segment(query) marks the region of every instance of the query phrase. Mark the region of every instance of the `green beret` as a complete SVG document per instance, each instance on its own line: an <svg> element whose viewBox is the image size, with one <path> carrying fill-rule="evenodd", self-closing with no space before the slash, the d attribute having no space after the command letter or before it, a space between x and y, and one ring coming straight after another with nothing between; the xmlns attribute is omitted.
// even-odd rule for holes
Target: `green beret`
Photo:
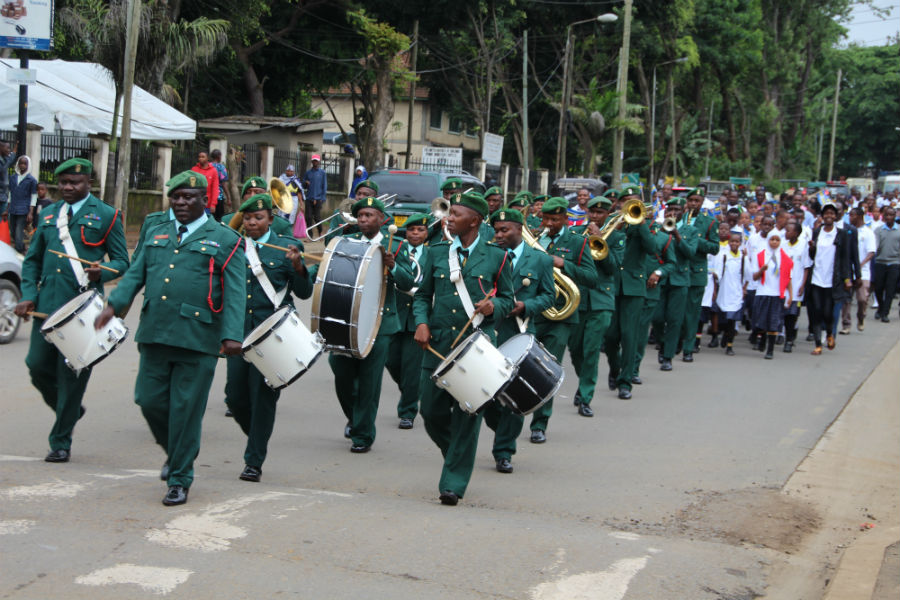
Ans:
<svg viewBox="0 0 900 600"><path fill-rule="evenodd" d="M92 161L82 158L72 158L65 161L57 167L53 174L58 175L67 174L69 173L91 175L92 173Z"/></svg>
<svg viewBox="0 0 900 600"><path fill-rule="evenodd" d="M272 197L268 194L255 194L242 203L239 208L240 212L252 212L266 209L271 210L273 206L273 202Z"/></svg>
<svg viewBox="0 0 900 600"><path fill-rule="evenodd" d="M529 190L523 190L515 194L515 198L527 198L529 201L534 199L534 194Z"/></svg>
<svg viewBox="0 0 900 600"><path fill-rule="evenodd" d="M692 196L698 195L705 198L705 193L702 187L695 187L688 192L685 197L688 198Z"/></svg>
<svg viewBox="0 0 900 600"><path fill-rule="evenodd" d="M517 195L514 199L507 204L508 207L526 207L530 205L529 199L527 196Z"/></svg>
<svg viewBox="0 0 900 600"><path fill-rule="evenodd" d="M242 187L242 195L246 193L249 188L254 187L262 189L267 189L267 184L263 177L255 176L251 177L245 181Z"/></svg>
<svg viewBox="0 0 900 600"><path fill-rule="evenodd" d="M375 181L370 179L366 179L357 185L356 190L363 187L373 190L376 194L380 191L378 185Z"/></svg>
<svg viewBox="0 0 900 600"><path fill-rule="evenodd" d="M670 206L685 206L686 200L684 197L677 196L673 196L668 200L667 205Z"/></svg>
<svg viewBox="0 0 900 600"><path fill-rule="evenodd" d="M552 197L545 201L541 210L543 214L566 214L568 210L568 203L564 198L558 197Z"/></svg>
<svg viewBox="0 0 900 600"><path fill-rule="evenodd" d="M604 196L592 198L587 204L587 208L589 209L593 207L598 206L601 208L609 210L612 206L612 201L608 197Z"/></svg>
<svg viewBox="0 0 900 600"><path fill-rule="evenodd" d="M550 196L546 195L537 195L533 197L532 202L533 203L544 201L544 202L548 200Z"/></svg>
<svg viewBox="0 0 900 600"><path fill-rule="evenodd" d="M619 198L626 196L631 195L641 196L641 191L639 186L631 184L622 187L619 193Z"/></svg>
<svg viewBox="0 0 900 600"><path fill-rule="evenodd" d="M617 199L618 199L620 194L619 190L612 188L610 188L605 192L601 195L606 198Z"/></svg>
<svg viewBox="0 0 900 600"><path fill-rule="evenodd" d="M206 190L207 184L206 177L201 174L191 170L179 173L166 182L165 186L170 194L177 189L181 188L202 189Z"/></svg>
<svg viewBox="0 0 900 600"><path fill-rule="evenodd" d="M520 211L511 209L507 206L502 208L491 215L490 220L491 224L498 221L516 222L514 223L524 224L524 218Z"/></svg>
<svg viewBox="0 0 900 600"><path fill-rule="evenodd" d="M352 216L356 217L360 209L367 208L373 208L378 210L383 213L385 212L385 207L382 201L375 197L366 197L354 203L351 210Z"/></svg>
<svg viewBox="0 0 900 600"><path fill-rule="evenodd" d="M443 182L440 187L440 191L445 191L449 189L460 189L464 186L462 180L456 177L450 177Z"/></svg>
<svg viewBox="0 0 900 600"><path fill-rule="evenodd" d="M503 195L503 192L501 188L497 186L494 186L489 188L485 191L484 196L485 198L492 195Z"/></svg>
<svg viewBox="0 0 900 600"><path fill-rule="evenodd" d="M489 211L488 203L480 193L475 191L471 191L464 194L458 194L453 197L452 202L454 204L466 207L479 213L482 217L486 217L488 215Z"/></svg>
<svg viewBox="0 0 900 600"><path fill-rule="evenodd" d="M406 227L419 225L427 227L430 219L430 215L422 213L417 213L409 216L406 220L404 224Z"/></svg>

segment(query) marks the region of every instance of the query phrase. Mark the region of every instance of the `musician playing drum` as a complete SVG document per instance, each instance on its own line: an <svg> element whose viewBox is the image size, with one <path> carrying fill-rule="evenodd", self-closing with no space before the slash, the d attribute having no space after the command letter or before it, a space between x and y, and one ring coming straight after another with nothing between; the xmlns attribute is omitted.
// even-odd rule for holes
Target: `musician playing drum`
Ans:
<svg viewBox="0 0 900 600"><path fill-rule="evenodd" d="M244 333L245 337L280 307L292 304L292 293L302 299L310 298L312 285L302 258L303 245L292 237L276 234L269 228L274 216L272 198L267 194L256 194L242 203L246 275L246 310L244 320ZM244 455L245 468L238 478L258 483L275 422L276 404L281 392L268 386L259 370L239 356L229 356L227 360L226 402L235 420L248 437ZM286 252L269 246L287 248Z"/></svg>
<svg viewBox="0 0 900 600"><path fill-rule="evenodd" d="M242 186L241 199L241 205L246 202L249 198L258 194L264 194L268 193L266 180L258 176L254 176L247 179ZM288 236L292 236L292 232L293 226L288 220L281 216L273 213L273 218L269 228L274 234ZM221 223L228 225L231 223L236 213L232 212L222 216Z"/></svg>
<svg viewBox="0 0 900 600"><path fill-rule="evenodd" d="M81 158L73 158L62 163L55 171L63 200L49 205L42 211L22 268L22 301L15 307L15 314L27 320L33 310L49 315L88 288L103 294L103 284L118 275L98 267L106 254L110 259L102 265L124 273L129 264L121 213L90 194L92 162ZM48 462L67 462L70 458L73 428L85 411L81 404L91 373L90 367L76 373L66 366L63 355L40 334L44 319L36 317L31 334L29 351L25 359L33 384L57 416L49 437L50 451L44 459ZM91 261L89 265L53 254L47 251L52 250Z"/></svg>
<svg viewBox="0 0 900 600"><path fill-rule="evenodd" d="M479 227L488 211L487 203L478 192L471 192L454 197L448 220L448 229L454 241L432 244L421 266L422 280L412 302L417 326L414 340L423 348L432 347L437 353L449 354L454 339L461 335L470 317L475 315L474 324L493 340L495 315L508 315L514 306L511 262L504 250L479 237ZM430 352L424 354L420 381L421 411L427 433L443 453L444 463L438 487L441 503L454 506L465 493L473 470L479 431L482 419L481 414L467 414L450 394L436 386L431 379L432 373L442 360Z"/></svg>

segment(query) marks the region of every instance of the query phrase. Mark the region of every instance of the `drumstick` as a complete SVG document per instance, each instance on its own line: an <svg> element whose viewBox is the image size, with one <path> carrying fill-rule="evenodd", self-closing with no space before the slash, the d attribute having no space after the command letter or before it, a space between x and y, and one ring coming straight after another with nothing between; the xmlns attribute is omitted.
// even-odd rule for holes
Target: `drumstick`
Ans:
<svg viewBox="0 0 900 600"><path fill-rule="evenodd" d="M64 258L75 260L84 264L93 265L94 261L83 259L79 257L66 254L52 249L47 249L52 253ZM118 270L102 265L96 265L101 269L114 273L118 274L120 272Z"/></svg>
<svg viewBox="0 0 900 600"><path fill-rule="evenodd" d="M425 346L425 348L443 361L446 360L445 357L438 352L432 347L431 348L430 344Z"/></svg>
<svg viewBox="0 0 900 600"><path fill-rule="evenodd" d="M473 315L469 319L465 325L455 339L451 345L451 349L454 348L467 329L473 322L476 316L481 313L473 312ZM488 292L484 299L481 301L488 299L495 293L493 289Z"/></svg>
<svg viewBox="0 0 900 600"><path fill-rule="evenodd" d="M283 252L287 252L289 248L260 242L255 242L255 243L266 247L275 249ZM311 255L301 252L301 257L314 261L321 262L324 257Z"/></svg>
<svg viewBox="0 0 900 600"><path fill-rule="evenodd" d="M40 318L45 319L49 316L47 315L49 314L35 311L30 311L26 313L26 314L36 318Z"/></svg>
<svg viewBox="0 0 900 600"><path fill-rule="evenodd" d="M392 252L392 244L394 235L398 229L395 224L392 224L388 227L389 235L387 250L388 252ZM384 269L386 275L388 271L388 268L386 266Z"/></svg>

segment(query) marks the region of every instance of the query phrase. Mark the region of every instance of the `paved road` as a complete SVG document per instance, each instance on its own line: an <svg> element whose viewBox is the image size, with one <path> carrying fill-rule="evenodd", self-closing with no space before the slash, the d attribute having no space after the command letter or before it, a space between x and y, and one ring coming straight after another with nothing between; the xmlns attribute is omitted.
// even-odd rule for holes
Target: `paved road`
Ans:
<svg viewBox="0 0 900 600"><path fill-rule="evenodd" d="M532 598L537 599L752 598L764 592L768 567L790 549L791 523L780 541L748 531L717 526L730 508L744 513L785 482L854 392L898 338L897 321L889 325L871 322L864 333L839 337L837 350L815 358L803 342L793 354L766 361L741 338L735 358L704 348L692 366L676 361L673 373L658 372L651 351L633 401L620 401L604 389L597 391L594 419L578 417L570 403L575 380L568 361L564 395L558 398L545 446L534 446L523 436L512 476L496 473L490 453L491 430L483 429L476 468L466 499L454 509L436 502L441 457L418 420L412 432L396 429L396 387L386 375L375 446L369 455L352 455L342 435L343 418L333 393L331 373L324 360L282 395L276 427L261 484L239 482L244 439L237 425L223 416L224 364L220 363L204 426L204 440L188 505L172 509L160 505L166 487L157 477L163 458L131 397L137 366L137 348L130 340L94 370L85 403L89 412L76 430L72 463L58 466L42 462L52 416L30 384L23 363L29 331L23 328L14 344L0 348L5 393L0 405L0 598L26 598L263 597L344 598ZM126 320L135 331L135 313Z"/></svg>

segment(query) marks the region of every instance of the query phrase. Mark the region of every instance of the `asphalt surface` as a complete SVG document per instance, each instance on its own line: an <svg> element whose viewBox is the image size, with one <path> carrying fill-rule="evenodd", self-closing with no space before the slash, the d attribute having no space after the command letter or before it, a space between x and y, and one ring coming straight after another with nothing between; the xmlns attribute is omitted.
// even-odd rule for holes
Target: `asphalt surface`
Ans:
<svg viewBox="0 0 900 600"><path fill-rule="evenodd" d="M492 431L482 428L476 467L467 495L456 508L442 507L436 498L442 458L417 418L413 431L397 430L397 387L385 373L375 445L369 454L353 455L342 435L344 420L333 391L333 376L324 358L283 394L261 484L239 481L245 438L235 423L223 416L224 361L220 361L207 410L195 482L187 505L168 509L160 502L166 490L157 473L164 460L132 398L138 351L132 338L94 369L85 400L88 413L76 429L71 463L43 463L52 416L30 383L24 364L31 324L23 327L14 343L0 348L4 393L0 405L0 598L288 597L317 598L531 598L535 599L752 598L765 593L768 569L780 555L770 547L717 536L680 518L688 507L712 495L780 488L898 337L897 319L892 324L868 323L865 332L839 337L837 350L812 358L809 344L799 343L793 354L766 361L740 335L734 358L704 347L691 365L676 361L673 373L659 372L650 347L632 401L619 401L606 387L603 361L592 420L578 416L570 401L576 381L567 357L565 385L556 402L544 445L530 445L526 426L509 476L495 472L490 450ZM137 310L125 320L135 332ZM308 317L308 302L297 308Z"/></svg>

